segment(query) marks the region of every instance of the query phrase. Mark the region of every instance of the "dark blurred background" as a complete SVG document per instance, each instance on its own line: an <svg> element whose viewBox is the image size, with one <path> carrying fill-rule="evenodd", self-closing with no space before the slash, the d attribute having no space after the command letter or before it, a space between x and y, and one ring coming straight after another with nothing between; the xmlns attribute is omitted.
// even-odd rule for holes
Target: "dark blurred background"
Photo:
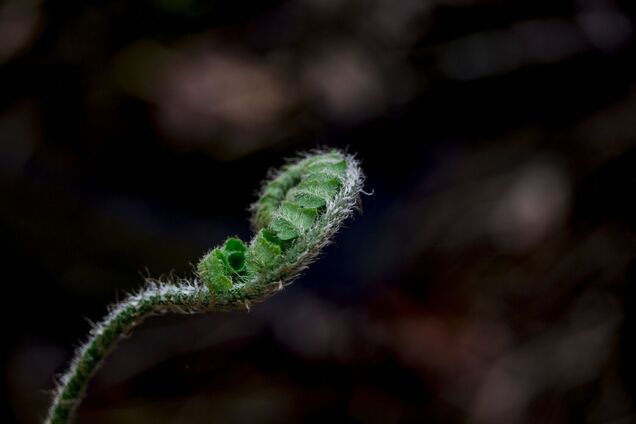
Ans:
<svg viewBox="0 0 636 424"><path fill-rule="evenodd" d="M368 176L362 214L348 224L321 260L281 294L248 312L150 318L119 346L91 384L77 423L271 423L296 422L405 423L632 423L636 414L636 90L635 32L636 4L630 0L300 0L296 1L152 0L65 1L7 0L0 2L0 242L2 253L2 422L37 423L45 414L55 376L64 370L74 348L110 304L143 284L144 276L189 275L201 253L233 234L250 238L247 208L267 170L298 151L321 146L344 148L358 155Z"/></svg>

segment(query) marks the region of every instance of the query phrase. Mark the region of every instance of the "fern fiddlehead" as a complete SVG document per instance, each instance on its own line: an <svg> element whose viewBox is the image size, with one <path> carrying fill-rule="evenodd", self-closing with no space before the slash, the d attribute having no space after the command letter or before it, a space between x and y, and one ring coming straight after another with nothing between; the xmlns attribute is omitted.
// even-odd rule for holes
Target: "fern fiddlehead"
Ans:
<svg viewBox="0 0 636 424"><path fill-rule="evenodd" d="M293 281L316 257L358 205L363 181L363 175L355 158L337 150L304 155L282 167L262 186L260 198L251 206L251 221L256 233L248 244L232 236L222 245L211 250L199 261L195 279L175 282L148 282L147 287L112 307L108 315L91 331L87 340L76 352L67 372L61 377L45 423L58 424L70 422L84 394L87 383L119 340L148 316L172 312L188 314L201 312L249 308L251 304L263 301Z"/></svg>

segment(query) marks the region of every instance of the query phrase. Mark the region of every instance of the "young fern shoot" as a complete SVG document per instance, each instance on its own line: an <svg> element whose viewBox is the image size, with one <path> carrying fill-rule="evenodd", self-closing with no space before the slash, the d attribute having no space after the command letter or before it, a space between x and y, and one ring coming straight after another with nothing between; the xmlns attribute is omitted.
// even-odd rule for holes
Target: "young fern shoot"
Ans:
<svg viewBox="0 0 636 424"><path fill-rule="evenodd" d="M310 264L330 241L342 224L358 207L364 177L354 156L335 150L315 152L298 157L277 171L264 184L259 198L251 207L251 221L257 235L247 244L237 238L228 238L222 246L212 249L199 261L195 278L176 282L149 281L145 288L111 307L105 318L94 327L85 343L78 349L67 371L61 377L45 422L51 424L63 424L71 421L85 392L87 383L119 340L147 317L168 312L187 314L236 309L249 308L251 304L263 301L289 284Z"/></svg>

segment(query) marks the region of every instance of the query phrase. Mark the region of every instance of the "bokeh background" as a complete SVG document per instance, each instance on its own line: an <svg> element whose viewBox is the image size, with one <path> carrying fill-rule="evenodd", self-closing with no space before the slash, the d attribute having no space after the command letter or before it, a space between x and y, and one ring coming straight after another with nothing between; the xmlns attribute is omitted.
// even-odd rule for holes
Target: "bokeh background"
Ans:
<svg viewBox="0 0 636 424"><path fill-rule="evenodd" d="M2 320L2 422L37 423L45 414L55 376L64 370L74 348L110 303L142 285L145 276L189 275L199 255L231 234L250 238L247 208L267 170L300 150L331 145L357 154L367 174L363 210L300 280L269 301L247 312L150 318L119 346L92 382L77 423L228 423L339 422L362 423L632 423L636 414L636 120L635 2L628 0L259 0L125 0L83 1L7 0L0 3L0 224Z"/></svg>

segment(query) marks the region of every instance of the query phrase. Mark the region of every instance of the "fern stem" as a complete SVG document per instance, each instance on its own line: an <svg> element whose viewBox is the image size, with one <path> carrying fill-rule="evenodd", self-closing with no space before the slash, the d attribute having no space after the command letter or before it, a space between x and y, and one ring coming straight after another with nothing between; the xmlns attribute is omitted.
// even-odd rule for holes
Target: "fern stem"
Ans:
<svg viewBox="0 0 636 424"><path fill-rule="evenodd" d="M148 316L161 314L169 312L187 314L214 310L218 305L205 287L192 284L182 283L173 285L160 284L151 286L119 303L102 321L93 328L86 343L78 349L68 371L62 378L57 392L45 423L60 424L69 422L74 414L85 391L87 383L100 366L104 359L120 340ZM244 303L231 304L224 301L223 310L244 307Z"/></svg>

